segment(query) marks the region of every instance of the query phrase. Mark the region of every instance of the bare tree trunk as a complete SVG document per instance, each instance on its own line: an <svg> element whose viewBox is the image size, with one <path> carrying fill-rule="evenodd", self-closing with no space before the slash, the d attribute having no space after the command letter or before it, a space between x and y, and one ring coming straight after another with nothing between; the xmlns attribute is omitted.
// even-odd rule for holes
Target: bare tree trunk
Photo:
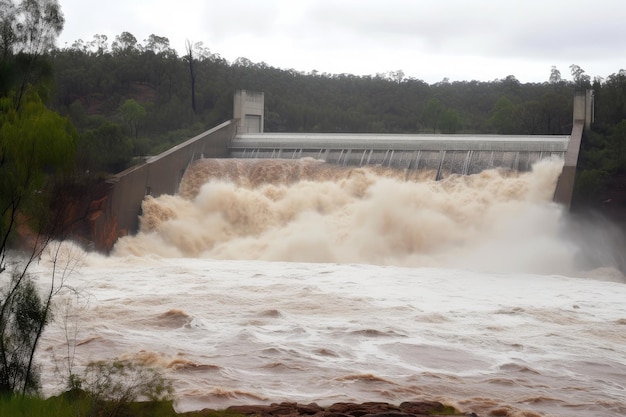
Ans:
<svg viewBox="0 0 626 417"><path fill-rule="evenodd" d="M195 89L196 75L194 66L193 49L192 43L188 39L186 42L186 49L187 53L186 58L188 62L189 66L190 73L191 87L191 103L193 112L196 114L196 106Z"/></svg>

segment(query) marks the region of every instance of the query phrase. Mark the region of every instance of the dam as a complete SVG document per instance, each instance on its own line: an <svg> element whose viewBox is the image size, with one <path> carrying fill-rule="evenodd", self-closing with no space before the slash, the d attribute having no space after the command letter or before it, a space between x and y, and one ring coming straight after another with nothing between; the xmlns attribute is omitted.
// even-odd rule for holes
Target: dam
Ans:
<svg viewBox="0 0 626 417"><path fill-rule="evenodd" d="M529 171L534 163L540 160L564 157L570 137L564 136L447 135L345 134L319 134L262 133L237 135L229 144L231 158L279 159L298 159L307 157L343 166L353 166L376 165L389 168L427 171L433 173L433 179L437 180L451 174L470 175L478 173L484 170L498 167L518 171Z"/></svg>
<svg viewBox="0 0 626 417"><path fill-rule="evenodd" d="M234 97L233 119L211 129L108 179L106 193L94 203L94 213L89 218L90 235L86 238L97 250L109 252L119 237L137 232L143 202L146 197L178 194L181 181L188 167L198 160L208 158L246 160L298 160L302 159L321 160L334 166L353 167L372 166L409 171L418 171L433 180L440 180L450 175L470 175L494 168L523 172L529 171L536 162L548 159L558 159L565 162L554 195L555 201L566 206L570 204L583 128L590 123L593 111L593 94L589 91L578 94L574 97L573 127L571 135L533 135L529 136L491 135L354 134L346 133L264 133L264 94L240 89Z"/></svg>

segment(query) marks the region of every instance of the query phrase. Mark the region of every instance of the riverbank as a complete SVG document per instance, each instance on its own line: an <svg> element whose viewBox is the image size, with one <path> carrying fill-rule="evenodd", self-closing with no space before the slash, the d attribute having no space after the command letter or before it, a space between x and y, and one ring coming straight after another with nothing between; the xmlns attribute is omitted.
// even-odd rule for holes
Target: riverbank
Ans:
<svg viewBox="0 0 626 417"><path fill-rule="evenodd" d="M67 392L47 399L26 396L4 397L0 396L0 416L23 417L65 417L79 415L118 417L423 417L436 415L441 416L455 416L478 417L475 413L463 413L448 405L433 401L412 401L394 405L383 402L367 402L361 403L339 402L326 407L321 407L315 403L301 404L294 402L284 402L265 405L238 405L219 410L206 408L201 410L177 413L172 400L156 401L139 401L129 402L123 399L103 401L80 393ZM505 408L497 414L490 415L506 416L510 415Z"/></svg>
<svg viewBox="0 0 626 417"><path fill-rule="evenodd" d="M239 415L265 417L386 417L421 417L437 415L442 416L464 416L479 417L473 413L465 414L448 405L432 401L411 401L395 405L383 402L375 402L355 403L343 402L335 403L327 407L321 407L315 403L309 404L301 404L288 402L276 403L268 405L242 405L229 407L224 411L229 415ZM217 411L209 409L199 411L177 414L182 417L204 417L214 415ZM509 414L497 414L504 416Z"/></svg>

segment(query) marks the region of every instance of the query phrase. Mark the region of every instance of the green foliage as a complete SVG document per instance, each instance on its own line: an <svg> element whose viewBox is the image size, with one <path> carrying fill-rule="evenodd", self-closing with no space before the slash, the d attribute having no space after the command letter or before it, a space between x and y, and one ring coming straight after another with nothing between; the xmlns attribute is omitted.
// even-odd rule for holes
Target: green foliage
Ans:
<svg viewBox="0 0 626 417"><path fill-rule="evenodd" d="M37 342L43 328L48 322L47 306L43 304L30 276L14 269L10 282L4 287L0 293L0 394L4 395L16 392L35 393L39 387L39 375L32 363L33 356Z"/></svg>
<svg viewBox="0 0 626 417"><path fill-rule="evenodd" d="M149 401L154 404L171 402L173 397L173 387L171 381L164 378L159 370L138 363L115 361L111 362L95 362L87 366L82 382L81 387L91 400L93 409L97 415L102 414L112 416L126 415L136 401Z"/></svg>
<svg viewBox="0 0 626 417"><path fill-rule="evenodd" d="M29 266L41 253L62 222L53 216L59 212L51 209L55 185L71 174L74 166L77 134L69 120L48 109L43 101L48 98L51 90L51 64L42 57L53 45L64 24L64 19L56 0L23 0L17 4L10 0L2 0L0 4L0 128L0 395L11 396L19 392L23 395L36 392L39 387L39 373L34 359L39 340L50 317L50 304L56 286L53 271L49 292L42 299L28 271ZM8 255L14 234L26 221L35 235L29 251L22 250L21 262L12 261Z"/></svg>
<svg viewBox="0 0 626 417"><path fill-rule="evenodd" d="M95 172L105 171L106 172L119 172L127 167L133 155L133 143L131 139L125 135L122 126L106 121L96 129L87 130L81 134L78 144L78 152L79 164L83 169Z"/></svg>
<svg viewBox="0 0 626 417"><path fill-rule="evenodd" d="M85 109L83 105L80 100L75 100L69 107L69 116L76 126L85 127L87 120L87 114Z"/></svg>
<svg viewBox="0 0 626 417"><path fill-rule="evenodd" d="M86 395L73 395L76 393L67 393L60 396L44 399L37 397L9 396L0 398L0 415L14 417L65 417L74 416L97 417L173 417L177 415L171 401L149 402L141 402L129 404L117 410L112 415L111 410L94 408L92 399Z"/></svg>
<svg viewBox="0 0 626 417"><path fill-rule="evenodd" d="M86 416L85 412L88 411L88 407L80 407L76 402L68 401L64 398L43 399L38 397L22 396L6 396L0 397L0 415L4 416L19 417L57 417L80 416Z"/></svg>
<svg viewBox="0 0 626 417"><path fill-rule="evenodd" d="M23 97L21 105L18 109L13 97L0 98L0 240L0 255L4 254L5 245L16 225L18 213L28 216L42 215L40 209L47 199L46 190L52 175L62 176L73 169L76 144L76 134L69 120L47 109L35 91L30 88Z"/></svg>
<svg viewBox="0 0 626 417"><path fill-rule="evenodd" d="M490 125L494 128L497 133L502 134L510 134L515 131L515 118L516 108L512 101L505 96L501 96L494 105L491 111L491 116L489 120Z"/></svg>
<svg viewBox="0 0 626 417"><path fill-rule="evenodd" d="M578 164L580 168L590 170L600 170L610 174L626 172L626 118L604 132L592 131L585 133L581 154Z"/></svg>
<svg viewBox="0 0 626 417"><path fill-rule="evenodd" d="M578 173L575 182L574 199L580 201L589 201L595 199L603 194L606 189L606 183L610 176L608 172L600 169L586 169L588 170L583 170Z"/></svg>
<svg viewBox="0 0 626 417"><path fill-rule="evenodd" d="M457 111L450 109L446 109L441 116L440 125L441 132L447 134L454 134L459 130L460 126L460 117Z"/></svg>
<svg viewBox="0 0 626 417"><path fill-rule="evenodd" d="M44 400L34 396L0 395L0 415L15 417L60 417L75 416L98 417L171 417L176 416L173 406L173 389L170 381L164 378L159 370L135 363L115 361L111 363L99 362L90 364L81 378L75 375L71 378L69 390L62 395Z"/></svg>
<svg viewBox="0 0 626 417"><path fill-rule="evenodd" d="M425 107L422 115L422 119L424 126L428 128L432 128L432 132L435 134L439 125L440 118L445 109L442 103L436 98L431 98L433 99L429 100Z"/></svg>
<svg viewBox="0 0 626 417"><path fill-rule="evenodd" d="M138 129L140 124L146 116L146 112L145 108L134 99L126 99L119 109L119 112L122 119L126 124L128 126L130 135L136 138L138 137Z"/></svg>
<svg viewBox="0 0 626 417"><path fill-rule="evenodd" d="M610 129L610 127L619 123L626 116L626 70L620 70L620 71L607 77L604 83L597 83L594 85L595 107L595 126L602 131Z"/></svg>
<svg viewBox="0 0 626 417"><path fill-rule="evenodd" d="M626 119L623 119L615 126L610 137L610 145L611 153L614 158L616 170L620 172L626 172Z"/></svg>

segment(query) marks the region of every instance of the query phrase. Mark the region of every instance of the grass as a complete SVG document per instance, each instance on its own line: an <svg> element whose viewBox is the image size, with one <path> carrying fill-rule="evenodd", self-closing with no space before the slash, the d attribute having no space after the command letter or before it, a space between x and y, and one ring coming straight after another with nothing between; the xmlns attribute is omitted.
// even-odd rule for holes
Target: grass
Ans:
<svg viewBox="0 0 626 417"><path fill-rule="evenodd" d="M90 397L86 396L73 397L66 395L48 398L13 396L0 398L0 416L15 417L141 417L176 417L178 413L174 410L172 401L156 401L125 403L121 404L108 402L94 403Z"/></svg>

